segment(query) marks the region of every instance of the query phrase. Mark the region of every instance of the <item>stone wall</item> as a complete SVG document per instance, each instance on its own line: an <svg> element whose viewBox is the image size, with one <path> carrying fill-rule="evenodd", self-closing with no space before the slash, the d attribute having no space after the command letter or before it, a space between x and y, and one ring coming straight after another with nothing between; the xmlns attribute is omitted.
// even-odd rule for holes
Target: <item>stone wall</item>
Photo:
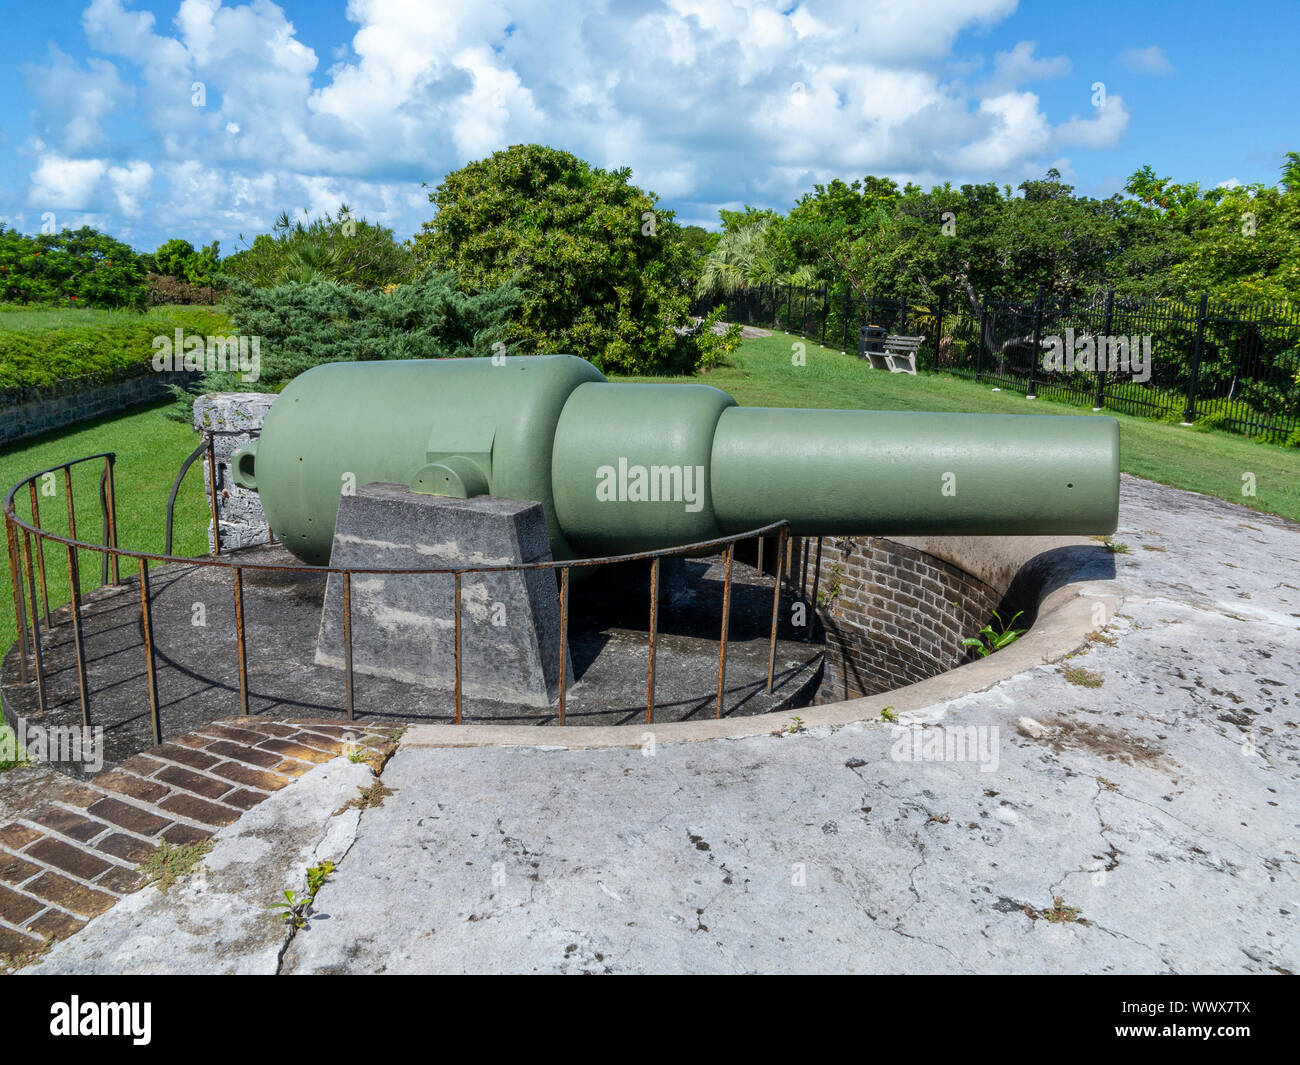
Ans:
<svg viewBox="0 0 1300 1065"><path fill-rule="evenodd" d="M199 375L193 373L150 373L107 384L88 378L69 379L50 389L0 389L0 446L159 399L168 395L168 386L174 384L184 387Z"/></svg>
<svg viewBox="0 0 1300 1065"><path fill-rule="evenodd" d="M216 490L221 549L225 551L269 542L271 533L257 493L238 487L233 481L230 460L235 450L260 436L261 426L275 396L263 393L217 393L201 396L194 402L194 426L205 443L211 437L216 468ZM199 460L203 463L205 487L210 499L213 491L206 460ZM209 520L209 550L213 547L213 531Z"/></svg>
<svg viewBox="0 0 1300 1065"><path fill-rule="evenodd" d="M825 538L817 594L819 604L818 619L826 635L825 667L817 703L825 703L883 692L935 676L969 660L976 653L962 644L962 638L976 635L1000 604L1002 593L950 563L912 547L884 538ZM804 588L811 597L815 564L815 541L807 541L809 558ZM793 574L797 582L803 572L802 561L796 549Z"/></svg>

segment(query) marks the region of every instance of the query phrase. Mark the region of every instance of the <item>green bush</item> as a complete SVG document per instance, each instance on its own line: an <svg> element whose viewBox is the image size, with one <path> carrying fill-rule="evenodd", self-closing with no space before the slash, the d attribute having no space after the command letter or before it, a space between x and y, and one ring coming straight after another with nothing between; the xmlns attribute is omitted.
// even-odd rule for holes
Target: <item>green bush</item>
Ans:
<svg viewBox="0 0 1300 1065"><path fill-rule="evenodd" d="M273 233L258 235L252 244L221 261L220 270L224 279L265 288L295 282L334 281L369 290L408 282L417 274L411 249L395 240L393 230L354 216L345 203L334 216L327 212L314 219L292 219L284 212L273 225Z"/></svg>
<svg viewBox="0 0 1300 1065"><path fill-rule="evenodd" d="M507 284L476 295L463 292L452 274L429 272L410 283L383 291L359 289L329 281L290 283L267 289L239 283L225 297L235 335L259 338L260 376L257 382L247 382L236 372L208 372L186 392L179 390L175 417L186 418L195 395L211 391L277 391L302 372L320 363L390 359L491 356L497 343L504 343L505 327L520 298L516 290Z"/></svg>
<svg viewBox="0 0 1300 1065"><path fill-rule="evenodd" d="M0 301L114 308L143 308L146 299L145 270L137 253L128 246L89 227L29 237L0 225Z"/></svg>
<svg viewBox="0 0 1300 1065"><path fill-rule="evenodd" d="M84 325L75 324L76 312L56 312L59 322L52 328L0 329L0 388L49 389L68 379L85 378L102 383L151 372L155 337L173 335L177 327L192 335L219 335L229 332L226 316L218 310L194 308L171 308L151 314L110 314L90 312Z"/></svg>

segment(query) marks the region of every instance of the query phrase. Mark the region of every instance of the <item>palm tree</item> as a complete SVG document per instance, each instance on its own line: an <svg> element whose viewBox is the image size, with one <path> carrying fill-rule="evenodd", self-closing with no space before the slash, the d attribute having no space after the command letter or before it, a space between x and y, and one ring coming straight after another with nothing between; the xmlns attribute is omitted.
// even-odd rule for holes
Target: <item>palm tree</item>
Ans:
<svg viewBox="0 0 1300 1065"><path fill-rule="evenodd" d="M772 283L781 280L774 254L768 243L768 231L772 221L771 217L763 217L724 233L715 248L707 255L696 293L701 296L727 296L748 288Z"/></svg>

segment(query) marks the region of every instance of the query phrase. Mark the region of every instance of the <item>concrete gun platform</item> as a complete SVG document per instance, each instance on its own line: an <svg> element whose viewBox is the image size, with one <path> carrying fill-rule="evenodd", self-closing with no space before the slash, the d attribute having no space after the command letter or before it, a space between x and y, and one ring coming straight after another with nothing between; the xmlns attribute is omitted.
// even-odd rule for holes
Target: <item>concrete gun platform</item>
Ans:
<svg viewBox="0 0 1300 1065"><path fill-rule="evenodd" d="M207 871L165 896L154 887L129 895L26 972L241 971L283 972L1300 972L1300 526L1228 504L1125 476L1115 576L1079 590L1121 602L1104 631L1047 660L1026 641L916 689L803 711L803 730L785 714L735 720L732 739L709 739L709 725L688 723L641 731L609 749L563 747L560 730L545 730L546 748L486 737L489 745L452 749L442 725L410 728L382 773L383 805L344 808L369 781L337 758L270 796L249 816L217 832ZM303 862L337 859L306 929L291 935L264 910L277 893L301 880ZM281 824L274 855L238 861L249 848L262 855L267 824ZM945 742L956 728L975 743L951 760Z"/></svg>

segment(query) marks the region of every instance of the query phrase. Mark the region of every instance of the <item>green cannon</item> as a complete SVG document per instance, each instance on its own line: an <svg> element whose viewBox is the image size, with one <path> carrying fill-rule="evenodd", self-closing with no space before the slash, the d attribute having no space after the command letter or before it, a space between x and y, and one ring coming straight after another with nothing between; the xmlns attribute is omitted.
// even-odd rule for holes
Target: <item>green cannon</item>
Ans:
<svg viewBox="0 0 1300 1065"><path fill-rule="evenodd" d="M571 559L629 553L712 539L785 519L794 535L999 535L1111 533L1117 528L1119 438L1117 421L1101 417L746 408L717 388L699 384L609 383L593 365L572 355L323 364L300 375L275 399L258 439L232 457L235 484L258 492L270 525L287 548L311 565L328 563L341 491L370 482L396 482L418 492L466 498L484 494L541 502L555 559Z"/></svg>

